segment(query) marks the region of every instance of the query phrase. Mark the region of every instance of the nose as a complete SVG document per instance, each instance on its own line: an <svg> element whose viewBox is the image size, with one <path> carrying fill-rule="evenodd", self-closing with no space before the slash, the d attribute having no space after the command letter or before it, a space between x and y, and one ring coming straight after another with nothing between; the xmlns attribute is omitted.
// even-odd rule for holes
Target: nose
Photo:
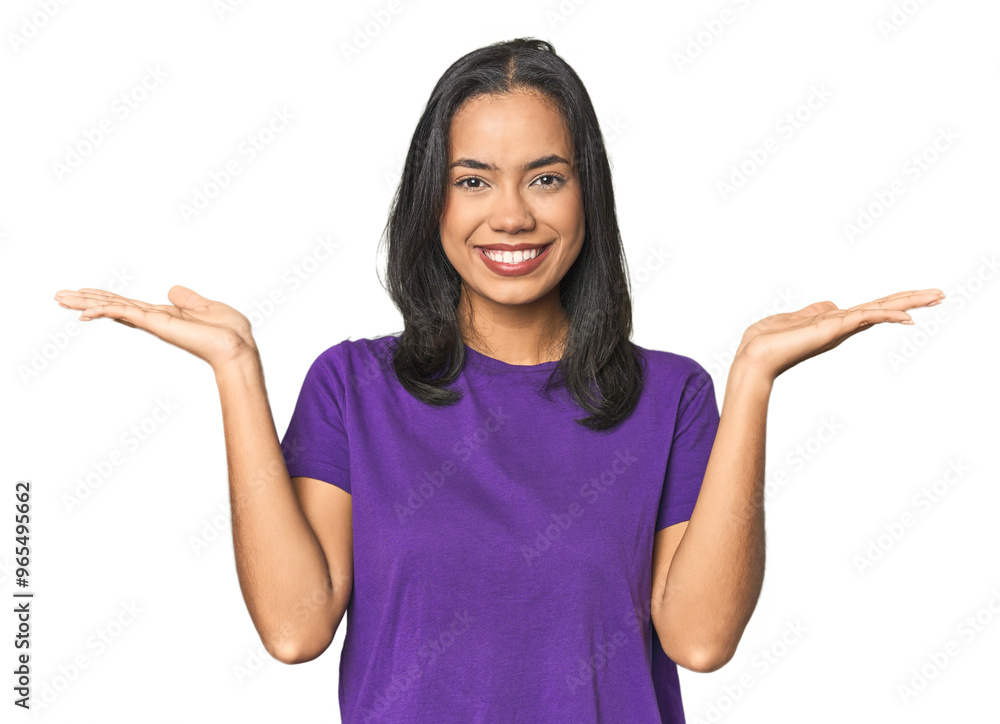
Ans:
<svg viewBox="0 0 1000 724"><path fill-rule="evenodd" d="M535 221L530 206L516 186L512 185L506 189L496 194L494 203L489 220L490 228L495 231L513 234L523 231L531 231L534 227Z"/></svg>

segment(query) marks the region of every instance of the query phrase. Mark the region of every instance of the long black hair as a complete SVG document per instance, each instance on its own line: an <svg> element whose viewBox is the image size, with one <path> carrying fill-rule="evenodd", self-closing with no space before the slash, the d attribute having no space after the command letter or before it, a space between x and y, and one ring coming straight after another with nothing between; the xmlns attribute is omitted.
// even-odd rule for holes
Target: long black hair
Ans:
<svg viewBox="0 0 1000 724"><path fill-rule="evenodd" d="M461 398L461 392L448 386L458 378L467 358L458 320L462 279L443 251L439 225L447 197L449 133L453 116L467 100L486 94L502 94L525 90L539 92L556 104L574 142L574 164L581 185L586 231L581 253L559 283L559 298L570 322L563 355L542 389L545 394L564 386L588 416L575 421L594 430L610 430L632 413L642 392L645 361L631 342L632 326L631 293L613 194L611 170L597 116L583 82L546 40L520 38L484 46L461 57L446 70L434 87L413 135L382 239L388 242L386 289L404 319L404 329L396 341L392 358L395 376L412 395L429 404L447 406Z"/></svg>

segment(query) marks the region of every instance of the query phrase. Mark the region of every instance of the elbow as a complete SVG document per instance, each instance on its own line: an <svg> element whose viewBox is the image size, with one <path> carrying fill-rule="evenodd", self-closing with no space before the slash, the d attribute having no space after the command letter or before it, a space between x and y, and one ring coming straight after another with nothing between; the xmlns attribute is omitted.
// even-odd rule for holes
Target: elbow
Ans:
<svg viewBox="0 0 1000 724"><path fill-rule="evenodd" d="M264 647L274 659L282 663L291 665L308 662L316 658L319 653L311 653L301 647L285 645L276 647L268 646Z"/></svg>
<svg viewBox="0 0 1000 724"><path fill-rule="evenodd" d="M305 624L296 628L291 622L285 622L269 636L261 638L266 651L276 660L286 664L300 664L316 659L328 648L334 639L346 611L350 595L349 590L346 599L342 596L333 602L333 611L328 615L314 617Z"/></svg>
<svg viewBox="0 0 1000 724"><path fill-rule="evenodd" d="M287 637L271 641L262 642L266 651L277 661L290 665L304 663L318 658L329 646L333 639L333 635L321 638L314 638L310 640L297 640Z"/></svg>
<svg viewBox="0 0 1000 724"><path fill-rule="evenodd" d="M660 632L668 629L659 629L654 622L653 626L663 652L676 664L694 672L703 673L713 672L721 668L731 660L735 654L735 646L710 645L679 642L671 637L661 635Z"/></svg>
<svg viewBox="0 0 1000 724"><path fill-rule="evenodd" d="M732 659L735 652L716 648L695 648L679 661L675 660L677 664L697 673L710 673L716 671L724 666Z"/></svg>

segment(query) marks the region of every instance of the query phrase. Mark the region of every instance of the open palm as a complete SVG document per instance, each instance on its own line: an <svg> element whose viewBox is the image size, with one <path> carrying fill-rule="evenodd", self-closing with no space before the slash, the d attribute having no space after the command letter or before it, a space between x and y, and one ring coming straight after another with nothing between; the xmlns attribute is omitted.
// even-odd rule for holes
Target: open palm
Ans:
<svg viewBox="0 0 1000 724"><path fill-rule="evenodd" d="M210 300L184 286L174 285L166 294L172 304L158 305L124 297L109 291L92 288L83 288L76 290L62 290L54 296L62 307L83 311L80 318L84 321L104 317L148 332L205 360L216 370L247 353L257 353L249 320L237 310L221 302Z"/></svg>
<svg viewBox="0 0 1000 724"><path fill-rule="evenodd" d="M849 337L880 322L912 323L911 316L904 310L936 305L946 295L938 289L901 292L843 310L830 301L818 302L794 312L772 315L753 324L745 331L735 358L741 358L772 379L804 360L834 348Z"/></svg>

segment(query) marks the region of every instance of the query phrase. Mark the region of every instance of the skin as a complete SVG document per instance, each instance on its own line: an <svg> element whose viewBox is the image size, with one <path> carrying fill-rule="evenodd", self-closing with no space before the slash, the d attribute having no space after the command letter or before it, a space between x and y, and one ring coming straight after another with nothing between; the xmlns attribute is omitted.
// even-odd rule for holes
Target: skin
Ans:
<svg viewBox="0 0 1000 724"><path fill-rule="evenodd" d="M269 655L288 664L313 660L329 646L346 611L353 585L353 543L350 495L336 486L309 477L289 477L267 396L261 362L248 319L235 309L178 284L167 291L170 304L156 305L97 289L62 290L55 295L61 307L82 311L80 320L107 318L145 331L206 361L214 372L220 396L227 457L234 551L241 590L251 619Z"/></svg>
<svg viewBox="0 0 1000 724"><path fill-rule="evenodd" d="M460 322L464 338L471 347L510 364L527 365L560 359L569 320L559 300L559 283L581 253L586 227L579 179L573 164L573 141L556 107L534 92L517 92L503 95L484 95L468 100L453 117L449 141L449 188L440 222L440 235L444 252L463 280L459 309L472 309ZM540 266L528 274L512 278L497 274L483 262L475 244L552 244ZM565 160L523 171L523 165L553 154ZM492 165L494 169L476 168L482 164Z"/></svg>
<svg viewBox="0 0 1000 724"><path fill-rule="evenodd" d="M792 313L771 315L747 328L730 368L717 433L691 520L668 527L657 533L654 542L652 620L665 653L678 663L694 671L711 672L730 662L757 602L762 586L765 560L764 481L766 421L769 398L776 377L806 359L835 348L847 338L883 322L914 323L905 310L936 305L945 297L940 289L901 292L847 309L839 309L832 301L817 302Z"/></svg>
<svg viewBox="0 0 1000 724"><path fill-rule="evenodd" d="M169 305L154 305L97 289L62 290L55 295L61 307L82 311L81 320L108 318L150 333L209 362L219 387L226 441L237 570L247 608L267 650L278 660L293 664L317 658L330 644L344 615L353 585L351 496L338 487L310 478L289 478L267 399L260 359L248 319L233 308L176 285L168 291ZM832 349L851 336L883 322L913 324L906 310L938 304L945 294L936 288L898 293L842 310L829 300L761 320L746 329L729 372L718 431L692 518L656 533L652 555L651 619L664 652L678 664L694 671L715 671L731 659L759 598L765 563L764 512L764 457L767 407L775 378L802 361ZM578 180L570 164L551 164L524 172L523 163L554 153L572 162L572 140L554 108L530 92L472 99L454 116L448 162L471 158L497 167L492 170L453 167L446 206L440 220L442 247L463 280L462 300L471 311L462 319L464 337L472 348L511 364L532 364L559 359L568 322L558 299L558 284L580 253L586 225ZM475 243L554 241L550 258L529 275L512 278L494 274L478 258ZM552 173L567 180L553 189Z"/></svg>

